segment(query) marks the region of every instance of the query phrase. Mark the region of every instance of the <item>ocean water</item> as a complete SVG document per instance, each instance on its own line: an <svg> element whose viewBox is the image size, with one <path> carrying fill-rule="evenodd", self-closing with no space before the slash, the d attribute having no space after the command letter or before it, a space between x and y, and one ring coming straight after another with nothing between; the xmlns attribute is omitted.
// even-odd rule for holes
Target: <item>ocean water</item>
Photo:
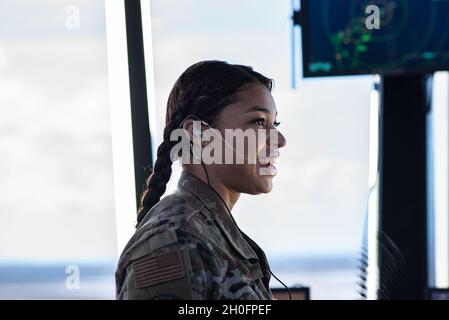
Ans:
<svg viewBox="0 0 449 320"><path fill-rule="evenodd" d="M0 299L115 299L115 262L110 262L80 263L54 263L50 264L25 262L16 262L0 263ZM289 259L271 259L271 268L275 275L290 287L297 286L306 286L310 288L312 300L325 299L358 299L357 288L357 273L355 261L352 257L337 257L331 258L325 257L303 258ZM273 277L271 283L272 287L282 287Z"/></svg>

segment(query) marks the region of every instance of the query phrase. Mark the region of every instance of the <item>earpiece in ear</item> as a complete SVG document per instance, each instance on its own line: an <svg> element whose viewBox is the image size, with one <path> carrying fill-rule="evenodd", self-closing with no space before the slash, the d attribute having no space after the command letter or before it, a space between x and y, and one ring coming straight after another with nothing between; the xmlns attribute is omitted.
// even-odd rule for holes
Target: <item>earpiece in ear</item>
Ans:
<svg viewBox="0 0 449 320"><path fill-rule="evenodd" d="M197 127L193 127L192 130L193 140L190 141L191 146L191 150L193 157L194 164L195 163L200 163L201 159L201 137L202 133L201 129ZM194 161L199 161L200 162L196 162ZM193 141L197 140L196 141L196 142Z"/></svg>

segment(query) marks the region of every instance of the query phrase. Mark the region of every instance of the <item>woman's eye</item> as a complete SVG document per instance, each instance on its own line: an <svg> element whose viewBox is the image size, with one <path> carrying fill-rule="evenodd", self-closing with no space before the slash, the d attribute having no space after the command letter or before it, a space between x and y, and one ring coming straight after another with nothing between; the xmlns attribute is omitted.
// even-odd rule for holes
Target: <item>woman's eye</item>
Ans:
<svg viewBox="0 0 449 320"><path fill-rule="evenodd" d="M266 123L266 119L264 118L260 118L252 122L256 125L259 126L264 126L268 123ZM274 127L278 127L280 124L280 122L278 121L274 121L273 124Z"/></svg>

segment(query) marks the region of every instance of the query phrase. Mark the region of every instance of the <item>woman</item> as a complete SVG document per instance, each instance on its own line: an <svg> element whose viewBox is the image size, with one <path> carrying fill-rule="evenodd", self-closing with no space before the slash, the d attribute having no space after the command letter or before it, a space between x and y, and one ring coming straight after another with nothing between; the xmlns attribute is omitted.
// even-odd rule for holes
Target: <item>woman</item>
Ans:
<svg viewBox="0 0 449 320"><path fill-rule="evenodd" d="M261 248L238 228L231 214L232 209L239 197L240 193L257 194L270 192L276 169L273 164L279 149L285 145L285 139L276 129L276 107L271 93L272 81L248 67L219 61L202 61L188 68L176 82L169 95L163 141L158 148L153 172L147 180L147 186L141 197L137 229L121 255L116 274L117 299L273 299L269 288L270 270L265 255ZM212 142L218 143L226 141L222 134L227 130L234 129L247 132L256 131L266 133L257 137L255 153L249 150L250 143L246 140L242 150L227 143L220 144L224 149L216 148L209 154L222 161L191 161L183 162L183 171L180 178L177 191L161 199L172 172L173 152L178 141L173 141L173 133L181 128L191 142L189 160L203 150ZM225 161L225 155L230 149L233 162ZM213 139L203 139L208 129L212 133ZM235 159L240 156L246 161L238 163Z"/></svg>

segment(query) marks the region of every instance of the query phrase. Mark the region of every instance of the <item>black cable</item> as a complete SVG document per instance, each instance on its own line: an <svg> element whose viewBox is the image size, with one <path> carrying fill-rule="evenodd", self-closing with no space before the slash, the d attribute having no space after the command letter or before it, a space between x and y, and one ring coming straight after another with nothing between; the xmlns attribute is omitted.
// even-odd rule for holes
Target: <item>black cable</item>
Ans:
<svg viewBox="0 0 449 320"><path fill-rule="evenodd" d="M240 229L232 215L232 214L225 201L224 200L216 190L210 185L210 181L209 177L208 172L201 158L200 157L201 164L204 170L206 176L208 187L217 195L224 205L231 219L236 227L242 235L242 236L245 235L241 229ZM287 285L283 282L272 272L270 268L266 265L266 268L275 279L284 286L287 291L289 296L289 300L292 300L292 297L291 292ZM193 156L193 145L191 141L191 151ZM199 121L199 118L194 115L192 116L195 116Z"/></svg>
<svg viewBox="0 0 449 320"><path fill-rule="evenodd" d="M272 271L268 268L267 268L268 270L275 279L285 287L287 291L289 296L289 300L292 300L292 296L290 291L287 285L284 284Z"/></svg>
<svg viewBox="0 0 449 320"><path fill-rule="evenodd" d="M208 173L206 168L203 162L201 160L201 164L205 172L207 180L207 183L209 187L210 188L218 194L215 190L211 187ZM220 198L222 201L224 200L220 197ZM228 209L226 205L225 203L226 208Z"/></svg>
<svg viewBox="0 0 449 320"><path fill-rule="evenodd" d="M231 219L236 227L242 235L244 235L243 231L240 229L232 215L231 212L223 198L220 195L210 184L209 176L206 168L203 162L201 160L201 164L205 172L209 188L217 195L224 205ZM267 269L274 278L280 283L284 286L287 291L289 296L289 300L293 300L292 299L291 293L287 285L284 284L271 270L267 265L266 267Z"/></svg>

